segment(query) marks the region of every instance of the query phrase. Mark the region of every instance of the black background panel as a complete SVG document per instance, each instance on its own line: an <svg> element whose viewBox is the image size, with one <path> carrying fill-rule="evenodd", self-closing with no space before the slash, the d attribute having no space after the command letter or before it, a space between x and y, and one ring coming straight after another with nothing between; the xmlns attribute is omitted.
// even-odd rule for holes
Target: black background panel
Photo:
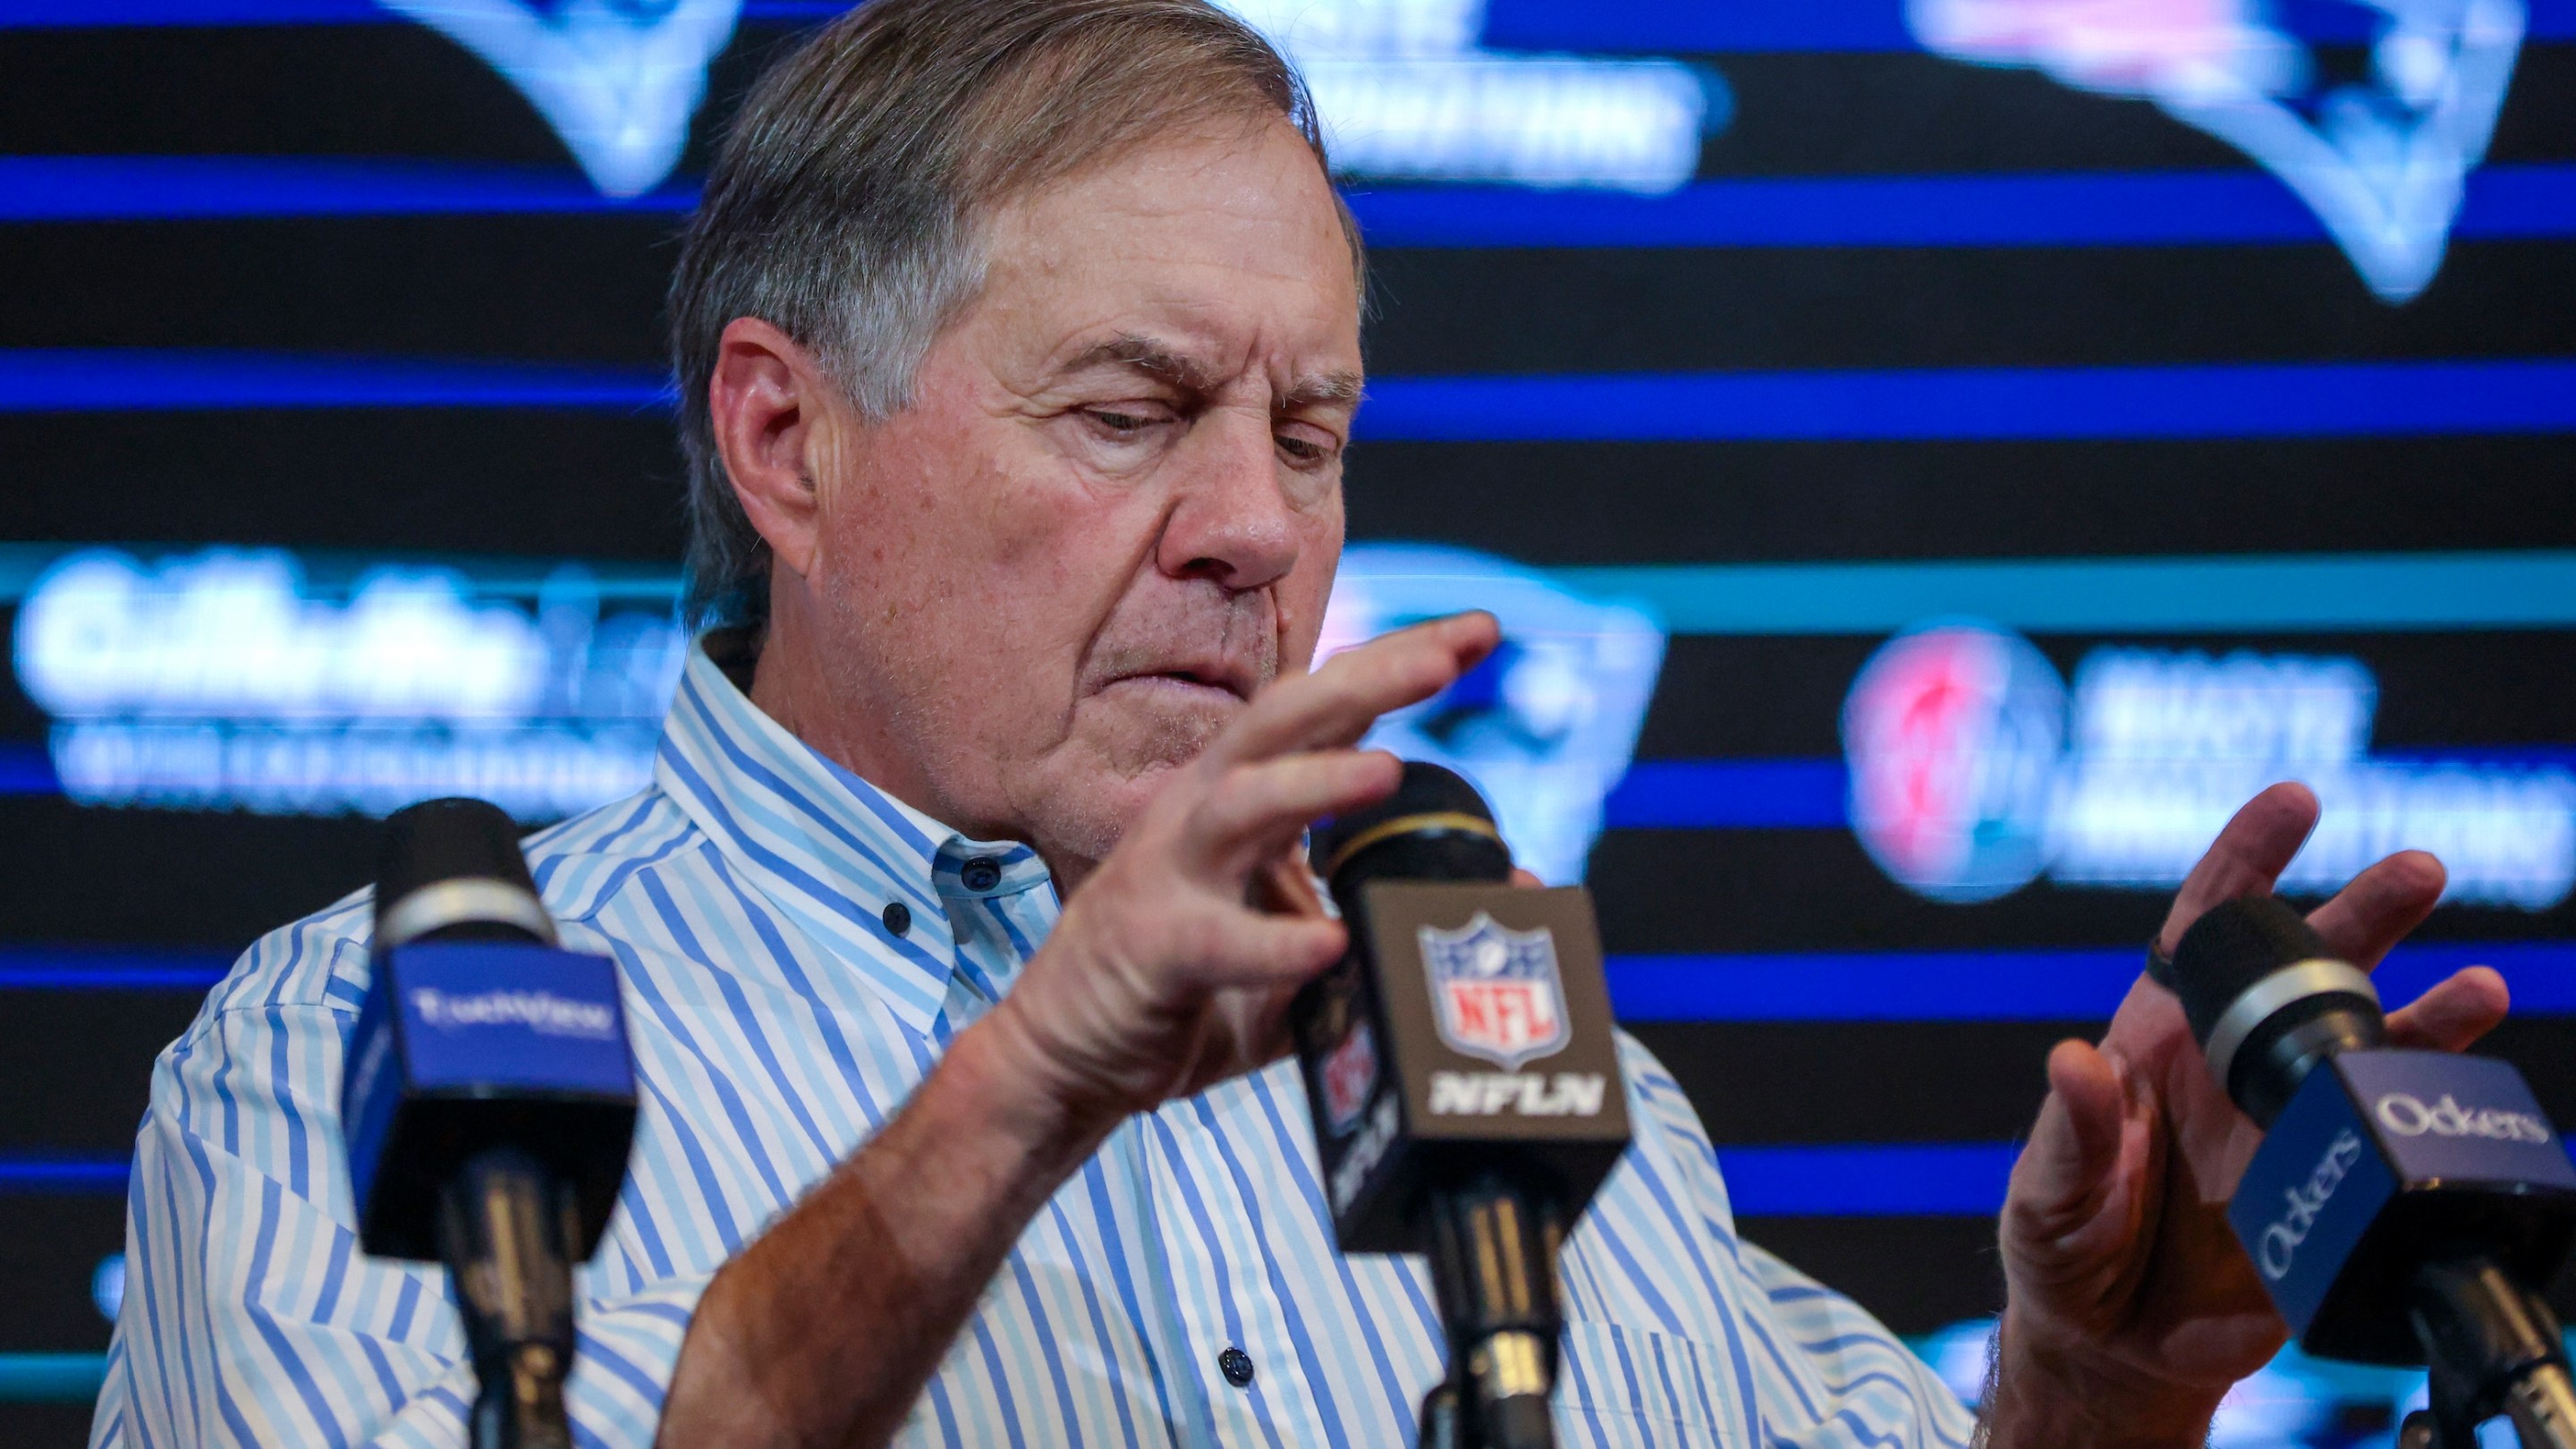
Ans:
<svg viewBox="0 0 2576 1449"><path fill-rule="evenodd" d="M2275 245L1381 247L1365 347L1376 378L2542 360L2576 356L2576 249L2564 235L2461 236L2421 297L2382 302L2323 232ZM1346 487L1353 540L1446 542L1544 566L1782 564L2576 550L2576 443L2569 432L2081 441L1436 443L1369 439L1364 416ZM199 349L615 369L648 385L664 365L664 297L685 202L723 120L791 28L751 23L712 67L705 105L674 180L646 205L525 214L321 215L0 225L0 349ZM152 557L221 545L675 568L686 539L679 464L666 408L0 409L0 545L120 544ZM8 970L137 957L200 972L367 881L377 833L369 820L83 807L24 783L0 807L0 1162L113 1163L129 1152L155 1057L195 1016L201 991L25 989ZM311 160L507 170L582 185L567 149L526 97L461 47L417 25L0 29L0 155ZM1732 95L1731 119L1702 149L1705 182L2213 172L2261 179L2243 155L2142 101L2105 99L2026 68L1970 66L1915 52L1692 56ZM1937 904L1892 882L1845 827L1610 828L1594 847L1589 877L1614 954L2136 950L2166 915L2167 893L2039 883L1982 905ZM2052 1044L2099 1021L1639 1021L1634 1027L1689 1093L1720 1150L2012 1142L2029 1128ZM2352 657L2378 681L2374 749L2576 761L2576 630L2036 635L2062 677L2101 646ZM1839 761L1842 701L1884 635L1674 635L1636 752L1646 762ZM1952 1215L1745 1218L1744 1233L1913 1334L1994 1310L2001 1292L1990 1218ZM0 1190L0 1354L99 1351L107 1342L91 1279L123 1240L119 1196ZM2576 162L2576 44L2527 44L2489 152L2493 164L2550 169ZM2496 1035L2561 1121L2576 1121L2576 1033L2567 1017L2530 1015ZM2576 903L2535 911L2444 906L2426 941L2576 944ZM0 1443L81 1443L86 1406L0 1402ZM0 686L0 779L41 758L49 723L9 680ZM2319 63L2357 74L2361 52L2328 48Z"/></svg>

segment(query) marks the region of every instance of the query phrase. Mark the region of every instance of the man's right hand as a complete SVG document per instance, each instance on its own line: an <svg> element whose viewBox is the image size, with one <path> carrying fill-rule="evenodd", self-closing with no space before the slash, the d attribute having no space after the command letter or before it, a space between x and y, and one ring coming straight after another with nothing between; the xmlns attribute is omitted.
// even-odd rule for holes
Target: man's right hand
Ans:
<svg viewBox="0 0 2576 1449"><path fill-rule="evenodd" d="M1050 1105L1048 1130L1088 1144L1131 1115L1268 1062L1286 1049L1285 1010L1298 987L1336 962L1347 945L1344 927L1324 913L1297 847L1309 822L1383 799L1399 782L1401 763L1386 753L1353 748L1378 716L1437 694L1492 651L1500 637L1492 616L1471 612L1417 625L1337 654L1312 673L1278 680L1255 696L1194 762L1175 770L1125 836L1068 900L1059 923L1005 1000L979 1024L1008 1096Z"/></svg>

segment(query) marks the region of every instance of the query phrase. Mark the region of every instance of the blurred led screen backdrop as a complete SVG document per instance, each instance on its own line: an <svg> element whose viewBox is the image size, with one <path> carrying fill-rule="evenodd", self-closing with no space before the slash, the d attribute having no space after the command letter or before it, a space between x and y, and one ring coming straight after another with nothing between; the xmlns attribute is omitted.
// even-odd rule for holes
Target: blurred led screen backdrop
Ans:
<svg viewBox="0 0 2576 1449"><path fill-rule="evenodd" d="M2505 971L2518 1015L2497 1037L2562 1122L2576 1118L2576 0L1229 0L1307 75L1372 254L1371 382L1346 480L1351 536L1324 647L1472 604L1499 615L1505 647L1448 693L1383 721L1377 741L1476 777L1534 870L1597 891L1617 1009L1690 1091L1717 1142L1746 1233L1878 1312L1973 1396L1999 1294L1990 1220L2056 1038L2099 1030L2185 871L2236 804L2272 779L2307 780L2328 808L2285 888L2311 898L2390 849L2431 848L2451 865L2447 901L2381 974L2395 1000L2470 961ZM765 59L844 7L824 0L0 0L0 969L0 1441L80 1444L122 1276L122 1191L152 1061L249 939L366 882L377 816L436 793L485 795L534 828L638 788L687 642L674 613L683 531L660 298L715 133ZM2225 1449L2386 1446L2422 1378L2290 1355L2230 1397L2216 1434Z"/></svg>

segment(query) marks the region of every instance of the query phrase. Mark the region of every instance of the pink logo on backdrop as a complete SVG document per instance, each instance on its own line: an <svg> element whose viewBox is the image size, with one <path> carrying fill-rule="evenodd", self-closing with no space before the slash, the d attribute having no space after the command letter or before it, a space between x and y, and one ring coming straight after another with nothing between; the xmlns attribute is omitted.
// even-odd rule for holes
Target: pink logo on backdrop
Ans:
<svg viewBox="0 0 2576 1449"><path fill-rule="evenodd" d="M1842 729L1850 775L1851 822L1864 848L1894 879L1941 900L1979 900L2009 892L2032 879L2041 867L2049 790L2061 751L2065 713L2064 689L2053 667L2026 639L1975 624L1948 624L1902 634L1882 647L1865 666L1845 702Z"/></svg>

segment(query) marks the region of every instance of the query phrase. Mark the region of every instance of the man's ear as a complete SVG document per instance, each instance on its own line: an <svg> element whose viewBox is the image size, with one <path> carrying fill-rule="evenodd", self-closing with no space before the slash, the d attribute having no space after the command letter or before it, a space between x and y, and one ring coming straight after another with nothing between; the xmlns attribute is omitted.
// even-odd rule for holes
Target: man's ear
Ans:
<svg viewBox="0 0 2576 1449"><path fill-rule="evenodd" d="M750 523L769 545L775 561L800 576L810 572L818 524L816 477L829 450L834 392L814 356L773 324L754 318L736 318L725 327L708 390L713 440Z"/></svg>

